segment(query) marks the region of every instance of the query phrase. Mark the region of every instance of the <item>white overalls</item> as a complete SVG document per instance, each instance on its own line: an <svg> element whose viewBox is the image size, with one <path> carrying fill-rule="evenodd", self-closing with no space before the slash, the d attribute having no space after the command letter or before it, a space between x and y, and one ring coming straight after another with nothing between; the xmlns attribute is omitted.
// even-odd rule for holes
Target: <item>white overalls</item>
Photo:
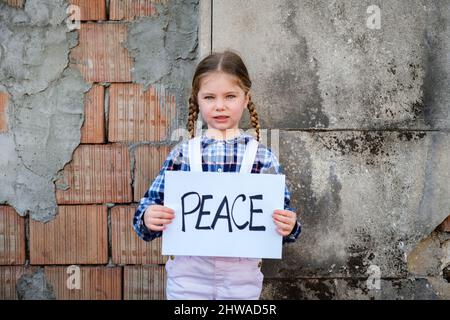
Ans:
<svg viewBox="0 0 450 320"><path fill-rule="evenodd" d="M166 292L168 300L178 299L229 300L234 299L251 300L255 300L259 299L261 293L263 280L263 275L261 271L261 259L249 258L227 257L185 256L171 256L166 263L167 279L167 285ZM189 159L191 171L202 171L202 167L201 138L198 136L189 140ZM251 173L252 166L255 160L258 144L256 140L250 139L245 151L241 165L240 173Z"/></svg>

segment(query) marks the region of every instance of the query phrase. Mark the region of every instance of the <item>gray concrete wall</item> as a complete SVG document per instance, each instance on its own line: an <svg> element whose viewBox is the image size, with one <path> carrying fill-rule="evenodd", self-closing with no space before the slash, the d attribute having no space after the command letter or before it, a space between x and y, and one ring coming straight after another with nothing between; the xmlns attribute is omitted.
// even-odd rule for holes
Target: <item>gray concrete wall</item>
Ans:
<svg viewBox="0 0 450 320"><path fill-rule="evenodd" d="M279 154L293 197L293 203L303 224L303 233L296 243L285 247L282 261L266 260L263 268L266 276L264 298L304 298L421 299L450 298L450 286L442 273L449 261L449 234L432 232L450 213L450 111L450 28L450 3L445 1L364 1L252 0L248 1L216 0L203 2L200 42L201 55L229 48L238 51L247 63L253 82L253 95L263 127L270 133L279 130ZM367 9L376 4L380 10L380 29L376 26L372 11Z"/></svg>

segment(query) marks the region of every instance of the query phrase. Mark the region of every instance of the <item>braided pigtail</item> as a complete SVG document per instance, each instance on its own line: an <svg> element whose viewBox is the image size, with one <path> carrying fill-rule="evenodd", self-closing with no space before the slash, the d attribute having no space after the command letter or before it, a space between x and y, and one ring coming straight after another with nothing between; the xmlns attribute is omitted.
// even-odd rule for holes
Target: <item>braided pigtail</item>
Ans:
<svg viewBox="0 0 450 320"><path fill-rule="evenodd" d="M258 143L260 140L260 125L257 112L256 111L256 107L250 97L247 108L248 108L250 115L250 119L252 126L256 131L257 139Z"/></svg>
<svg viewBox="0 0 450 320"><path fill-rule="evenodd" d="M190 135L190 139L194 137L195 129L195 123L197 120L199 111L199 107L197 103L197 102L192 95L189 99L189 106L188 125L188 130Z"/></svg>

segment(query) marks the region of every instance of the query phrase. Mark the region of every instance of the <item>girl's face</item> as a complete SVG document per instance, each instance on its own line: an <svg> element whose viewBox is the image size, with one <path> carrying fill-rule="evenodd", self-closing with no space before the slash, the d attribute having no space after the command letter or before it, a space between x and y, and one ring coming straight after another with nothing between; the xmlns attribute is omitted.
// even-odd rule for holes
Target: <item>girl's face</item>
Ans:
<svg viewBox="0 0 450 320"><path fill-rule="evenodd" d="M249 96L238 86L236 77L222 72L213 72L203 77L200 82L200 89L198 93L198 102L200 113L210 129L222 137L227 137L227 129L229 134L237 129L243 112L249 101Z"/></svg>

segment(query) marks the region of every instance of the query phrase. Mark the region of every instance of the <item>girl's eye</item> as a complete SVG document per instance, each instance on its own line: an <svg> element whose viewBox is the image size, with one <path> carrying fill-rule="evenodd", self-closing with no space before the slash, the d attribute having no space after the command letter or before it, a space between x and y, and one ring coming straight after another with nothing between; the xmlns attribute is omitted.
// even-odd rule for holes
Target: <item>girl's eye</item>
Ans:
<svg viewBox="0 0 450 320"><path fill-rule="evenodd" d="M210 98L214 99L214 97L210 96L205 96L207 97L203 97L205 98L203 99L210 100ZM228 95L227 98L235 98L235 95Z"/></svg>

